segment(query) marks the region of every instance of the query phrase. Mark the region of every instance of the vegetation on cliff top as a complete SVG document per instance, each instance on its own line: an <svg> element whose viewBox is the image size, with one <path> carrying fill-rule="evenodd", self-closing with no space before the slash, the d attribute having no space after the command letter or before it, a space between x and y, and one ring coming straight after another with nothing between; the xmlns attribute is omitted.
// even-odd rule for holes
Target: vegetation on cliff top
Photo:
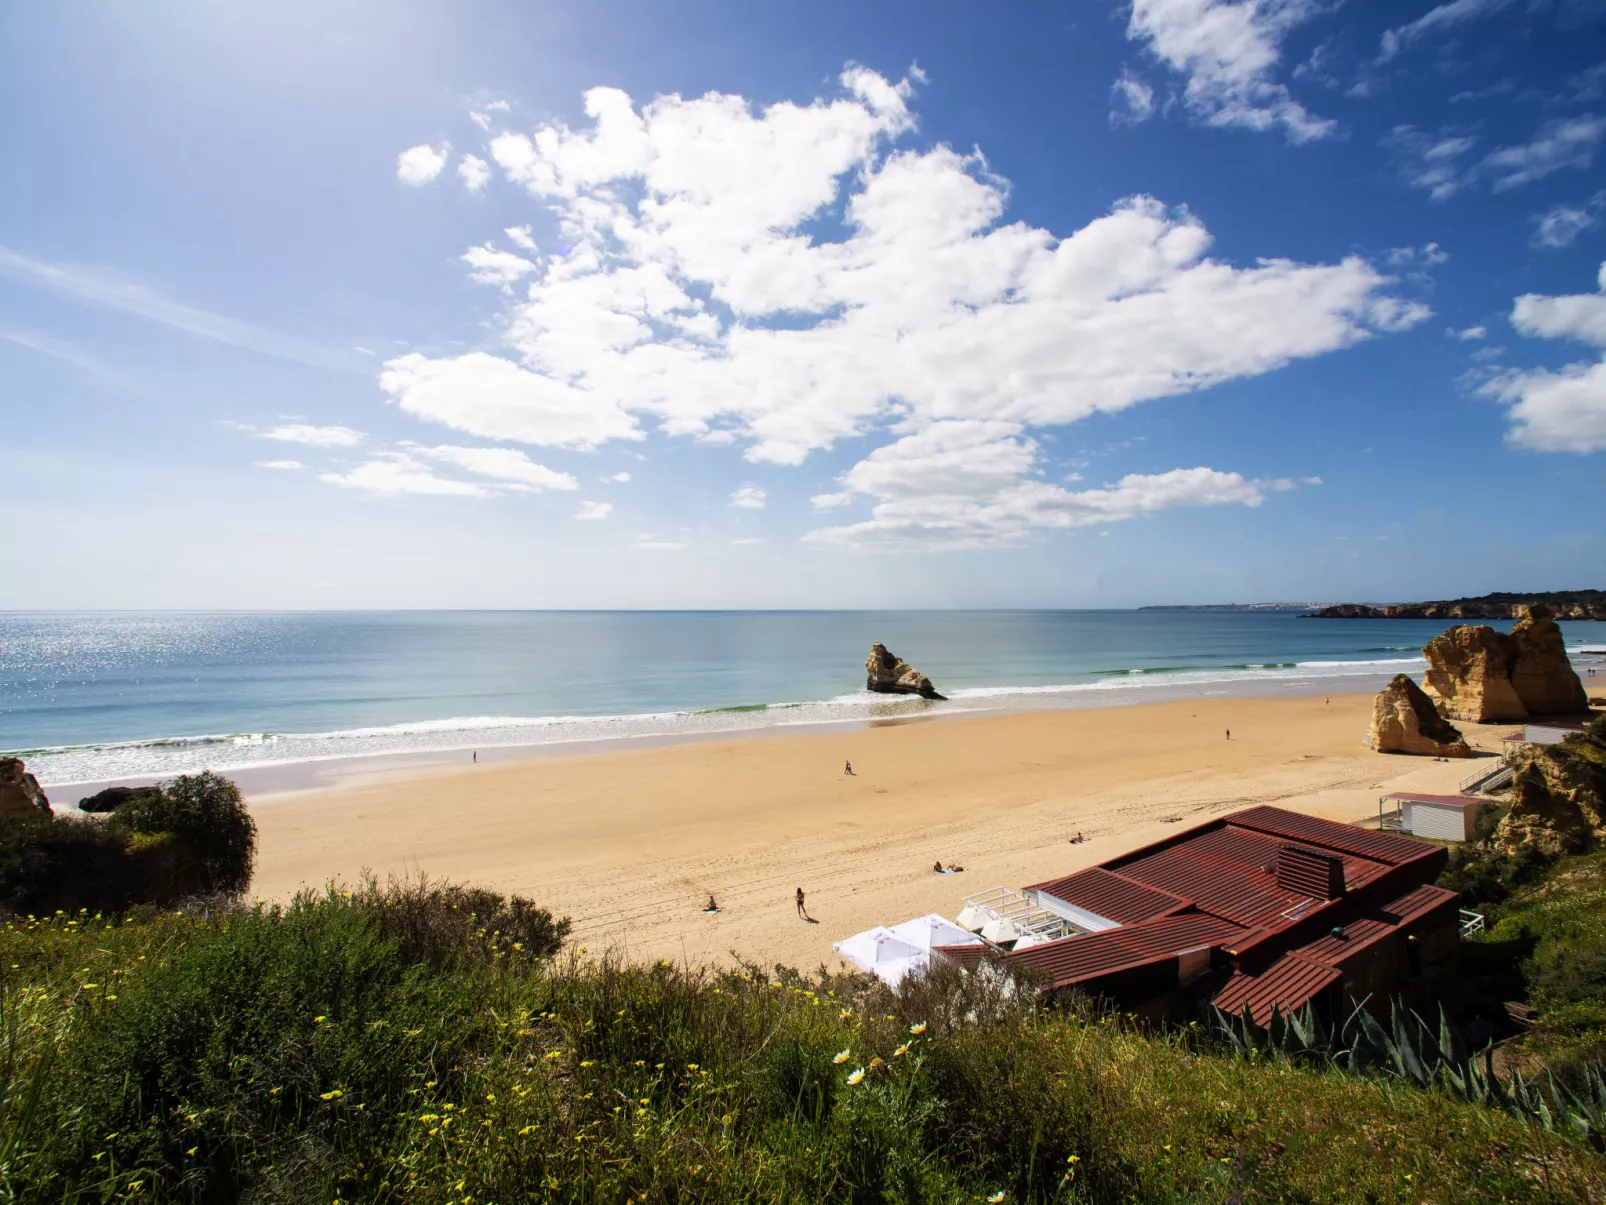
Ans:
<svg viewBox="0 0 1606 1205"><path fill-rule="evenodd" d="M538 910L446 888L368 886L271 908L103 919L87 914L13 920L5 930L0 1108L0 1192L17 1201L351 1202L694 1201L1153 1201L1588 1201L1606 1196L1606 1160L1577 1139L1402 1083L1229 1056L1192 1030L1159 1037L1085 1010L1042 1011L984 979L941 971L900 997L866 977L811 977L745 967L731 973L551 957L564 926Z"/></svg>

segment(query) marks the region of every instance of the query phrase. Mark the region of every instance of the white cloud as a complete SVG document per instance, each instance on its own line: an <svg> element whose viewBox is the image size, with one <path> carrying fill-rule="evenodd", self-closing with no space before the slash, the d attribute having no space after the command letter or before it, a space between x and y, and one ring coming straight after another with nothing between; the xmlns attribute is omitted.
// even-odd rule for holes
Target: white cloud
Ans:
<svg viewBox="0 0 1606 1205"><path fill-rule="evenodd" d="M732 539L731 544L735 546L752 546L761 545L767 542L762 538L751 537Z"/></svg>
<svg viewBox="0 0 1606 1205"><path fill-rule="evenodd" d="M297 471L305 467L301 462L294 460L266 460L253 462L255 467L281 471Z"/></svg>
<svg viewBox="0 0 1606 1205"><path fill-rule="evenodd" d="M404 452L380 452L375 458L358 465L347 473L330 472L320 475L320 480L343 487L390 495L406 494L481 497L488 496L489 491L478 484L447 479L436 476L428 466Z"/></svg>
<svg viewBox="0 0 1606 1205"><path fill-rule="evenodd" d="M1549 121L1540 130L1532 142L1521 146L1503 148L1486 157L1483 166L1494 177L1493 190L1503 191L1544 177L1566 168L1587 169L1606 131L1606 117L1589 114Z"/></svg>
<svg viewBox="0 0 1606 1205"><path fill-rule="evenodd" d="M661 552L675 552L683 550L686 545L682 542L646 540L633 543L634 548L642 550Z"/></svg>
<svg viewBox="0 0 1606 1205"><path fill-rule="evenodd" d="M302 423L289 423L258 433L258 437L286 442L298 443L318 447L350 447L361 443L366 435L362 432L340 425L320 426Z"/></svg>
<svg viewBox="0 0 1606 1205"><path fill-rule="evenodd" d="M531 225L526 225L506 227L503 232L514 244L528 251L537 251L537 245L533 237Z"/></svg>
<svg viewBox="0 0 1606 1205"><path fill-rule="evenodd" d="M589 521L598 521L606 519L611 515L613 508L612 504L606 502L588 501L583 501L575 516L576 520Z"/></svg>
<svg viewBox="0 0 1606 1205"><path fill-rule="evenodd" d="M1386 254L1386 261L1391 268L1404 271L1418 271L1439 266L1447 262L1450 258L1449 254L1443 251L1438 242L1431 242L1419 247L1398 247L1390 249Z"/></svg>
<svg viewBox="0 0 1606 1205"><path fill-rule="evenodd" d="M493 479L519 492L538 492L544 490L572 491L578 488L578 481L570 474L553 470L532 461L523 452L516 449L450 446L410 447L413 453L466 470L480 476Z"/></svg>
<svg viewBox="0 0 1606 1205"><path fill-rule="evenodd" d="M1282 40L1290 30L1324 11L1318 0L1133 0L1127 35L1129 40L1146 42L1151 54L1187 78L1183 101L1195 116L1210 126L1245 128L1260 131L1281 128L1290 142L1301 143L1331 135L1337 128L1336 122L1310 114L1275 77Z"/></svg>
<svg viewBox="0 0 1606 1205"><path fill-rule="evenodd" d="M810 500L812 506L818 509L831 509L851 504L855 498L852 492L843 491L844 492L825 493L812 496Z"/></svg>
<svg viewBox="0 0 1606 1205"><path fill-rule="evenodd" d="M125 281L102 269L71 264L54 264L25 256L0 244L0 275L89 304L149 320L184 332L265 355L322 368L364 373L370 368L351 355L258 326L168 300L144 286ZM49 354L56 354L37 341L26 344Z"/></svg>
<svg viewBox="0 0 1606 1205"><path fill-rule="evenodd" d="M1409 47L1426 38L1463 23L1483 17L1510 6L1516 0L1451 0L1451 2L1437 6L1421 17L1407 24L1387 30L1382 36L1378 63L1387 62Z"/></svg>
<svg viewBox="0 0 1606 1205"><path fill-rule="evenodd" d="M1124 70L1111 87L1111 99L1110 118L1113 124L1138 124L1152 116L1156 107L1154 91L1151 86Z"/></svg>
<svg viewBox="0 0 1606 1205"><path fill-rule="evenodd" d="M1584 205L1559 204L1534 217L1535 229L1532 241L1535 246L1546 248L1563 248L1571 245L1583 234L1597 227L1606 209L1606 191L1596 192Z"/></svg>
<svg viewBox="0 0 1606 1205"><path fill-rule="evenodd" d="M632 479L632 475L627 471L621 471L617 473L603 478L604 482L619 483L629 483Z"/></svg>
<svg viewBox="0 0 1606 1205"><path fill-rule="evenodd" d="M459 258L471 267L470 276L475 282L500 286L506 288L526 274L537 271L537 265L515 254L494 248L489 244L471 247Z"/></svg>
<svg viewBox="0 0 1606 1205"><path fill-rule="evenodd" d="M922 152L893 145L913 127L909 86L850 68L839 99L754 109L739 96L660 97L639 108L613 88L586 93L587 127L550 125L493 139L492 154L504 171L558 218L560 254L509 263L487 246L466 255L471 273L528 282L506 312L507 354L403 355L386 363L379 384L406 413L486 438L582 449L644 437L642 421L707 444L743 444L749 461L794 464L840 440L892 429L899 441L848 470L843 485L890 504L906 478L941 492L944 472L984 478L995 492L1033 460L1040 429L1265 372L1421 322L1429 310L1393 295L1394 280L1358 256L1323 265L1264 258L1244 268L1208 257L1211 237L1195 216L1148 197L1128 198L1065 238L1023 223L1003 224L1009 187L982 160L939 145ZM843 237L821 242L806 231L821 213L841 214ZM972 438L970 452L941 460L952 441ZM826 493L818 507L847 501Z"/></svg>
<svg viewBox="0 0 1606 1205"><path fill-rule="evenodd" d="M1515 445L1541 451L1568 451L1582 453L1606 450L1606 355L1593 362L1573 363L1556 372L1540 369L1499 371L1481 387L1481 393L1508 403L1512 427L1506 438ZM1575 340L1606 350L1606 264L1602 264L1598 279L1601 290L1591 294L1552 296L1530 294L1516 298L1510 320L1519 332L1532 337Z"/></svg>
<svg viewBox="0 0 1606 1205"><path fill-rule="evenodd" d="M422 185L435 179L445 167L449 153L449 145L443 142L438 148L427 144L415 146L401 152L397 158L397 176L402 182L413 185Z"/></svg>
<svg viewBox="0 0 1606 1205"><path fill-rule="evenodd" d="M1477 143L1476 135L1443 133L1432 137L1409 125L1396 126L1383 140L1383 145L1399 159L1403 179L1408 185L1428 192L1436 200L1448 199L1471 182L1475 171L1465 164L1465 159Z"/></svg>
<svg viewBox="0 0 1606 1205"><path fill-rule="evenodd" d="M1452 328L1447 329L1446 334L1450 337L1462 341L1477 341L1485 339L1488 333L1486 327L1482 325L1475 325L1460 329Z"/></svg>
<svg viewBox="0 0 1606 1205"><path fill-rule="evenodd" d="M490 178L490 169L485 160L472 154L467 154L460 160L457 171L466 188L472 192L478 192L482 190Z"/></svg>
<svg viewBox="0 0 1606 1205"><path fill-rule="evenodd" d="M763 509L766 504L766 491L756 486L750 485L743 485L733 492L730 500L732 505L739 508L752 509Z"/></svg>

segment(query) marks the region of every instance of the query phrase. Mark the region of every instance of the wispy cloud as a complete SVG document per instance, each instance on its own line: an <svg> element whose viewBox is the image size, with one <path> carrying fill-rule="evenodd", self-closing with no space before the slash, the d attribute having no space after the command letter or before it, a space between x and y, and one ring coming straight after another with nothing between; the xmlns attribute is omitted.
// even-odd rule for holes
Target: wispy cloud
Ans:
<svg viewBox="0 0 1606 1205"><path fill-rule="evenodd" d="M253 462L255 467L280 471L298 471L305 467L301 462L294 460L266 460Z"/></svg>
<svg viewBox="0 0 1606 1205"><path fill-rule="evenodd" d="M39 332L20 330L0 330L0 338L15 344L54 358L100 376L111 377L116 375L112 370L71 342Z"/></svg>
<svg viewBox="0 0 1606 1205"><path fill-rule="evenodd" d="M1568 247L1580 236L1599 225L1606 208L1606 190L1594 194L1589 200L1581 205L1559 204L1533 218L1535 229L1532 239L1534 246L1553 249Z"/></svg>
<svg viewBox="0 0 1606 1205"><path fill-rule="evenodd" d="M1488 16L1512 5L1517 0L1451 0L1432 9L1421 17L1409 23L1385 31L1382 36L1378 63L1385 63L1419 42L1462 24Z"/></svg>
<svg viewBox="0 0 1606 1205"><path fill-rule="evenodd" d="M749 484L740 487L731 494L731 505L739 508L752 509L763 509L766 504L766 491L759 487Z"/></svg>
<svg viewBox="0 0 1606 1205"><path fill-rule="evenodd" d="M0 275L89 304L143 318L187 333L273 357L328 369L360 373L371 370L351 352L332 349L251 324L168 300L148 288L122 280L105 270L81 265L47 263L0 245Z"/></svg>
<svg viewBox="0 0 1606 1205"><path fill-rule="evenodd" d="M611 515L613 508L611 503L592 501L583 501L579 509L574 516L577 520L586 521L599 521L607 519Z"/></svg>
<svg viewBox="0 0 1606 1205"><path fill-rule="evenodd" d="M366 435L362 432L340 425L320 426L302 423L290 423L281 425L259 433L259 438L296 443L317 447L350 447L361 443Z"/></svg>

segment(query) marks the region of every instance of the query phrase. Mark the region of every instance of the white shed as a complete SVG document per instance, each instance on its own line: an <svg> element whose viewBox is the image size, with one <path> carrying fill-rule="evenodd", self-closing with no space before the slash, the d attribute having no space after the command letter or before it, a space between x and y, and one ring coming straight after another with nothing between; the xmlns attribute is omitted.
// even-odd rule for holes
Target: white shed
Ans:
<svg viewBox="0 0 1606 1205"><path fill-rule="evenodd" d="M1447 841L1470 841L1475 836L1477 821L1481 810L1489 805L1489 800L1463 795L1439 795L1408 792L1399 792L1379 797L1379 828Z"/></svg>

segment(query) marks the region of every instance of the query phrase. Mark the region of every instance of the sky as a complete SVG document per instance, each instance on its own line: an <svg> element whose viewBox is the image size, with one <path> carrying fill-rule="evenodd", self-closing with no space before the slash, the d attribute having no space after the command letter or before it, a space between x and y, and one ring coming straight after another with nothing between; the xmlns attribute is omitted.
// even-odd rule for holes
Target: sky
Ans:
<svg viewBox="0 0 1606 1205"><path fill-rule="evenodd" d="M1387 601L1606 585L1606 0L1070 0L1060 3L365 3L11 3L0 17L0 608L1093 607L1264 601Z"/></svg>

